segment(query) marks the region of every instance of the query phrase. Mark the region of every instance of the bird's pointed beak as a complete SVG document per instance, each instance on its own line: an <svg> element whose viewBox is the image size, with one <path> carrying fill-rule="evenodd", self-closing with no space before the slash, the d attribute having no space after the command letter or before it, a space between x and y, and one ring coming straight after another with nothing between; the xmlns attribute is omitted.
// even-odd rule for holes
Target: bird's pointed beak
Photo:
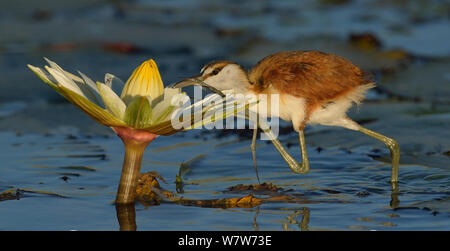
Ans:
<svg viewBox="0 0 450 251"><path fill-rule="evenodd" d="M207 84L198 78L200 78L200 76L194 76L196 77L187 78L183 80L172 85L170 86L173 88L181 88L193 85L201 86L208 89L213 92L223 97L225 97L225 93L224 95L221 91L214 87Z"/></svg>
<svg viewBox="0 0 450 251"><path fill-rule="evenodd" d="M187 78L183 80L178 82L171 85L170 87L175 88L181 88L193 85L196 85L196 82L192 79L197 79L197 77L193 77L191 78Z"/></svg>

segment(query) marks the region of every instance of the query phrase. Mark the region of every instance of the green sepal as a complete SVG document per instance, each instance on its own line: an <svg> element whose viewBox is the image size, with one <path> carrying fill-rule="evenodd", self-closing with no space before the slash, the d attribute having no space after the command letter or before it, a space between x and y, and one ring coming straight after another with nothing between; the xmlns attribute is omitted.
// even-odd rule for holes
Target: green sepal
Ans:
<svg viewBox="0 0 450 251"><path fill-rule="evenodd" d="M183 130L183 128L179 129L178 130L173 128L171 121L172 120L166 120L166 121L143 128L141 129L158 135L161 135L168 136Z"/></svg>
<svg viewBox="0 0 450 251"><path fill-rule="evenodd" d="M125 123L134 128L139 129L147 127L151 122L152 114L152 108L150 105L149 100L145 97L140 96L136 96L130 102L126 109L124 119Z"/></svg>

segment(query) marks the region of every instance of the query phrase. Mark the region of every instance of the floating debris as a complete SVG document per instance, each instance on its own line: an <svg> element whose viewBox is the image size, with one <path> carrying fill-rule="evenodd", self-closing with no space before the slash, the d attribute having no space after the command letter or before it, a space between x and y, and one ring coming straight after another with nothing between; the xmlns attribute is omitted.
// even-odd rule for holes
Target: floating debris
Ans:
<svg viewBox="0 0 450 251"><path fill-rule="evenodd" d="M256 198L251 194L243 197L235 198L220 199L206 200L179 200L177 203L189 206L209 207L212 208L237 208L235 207L244 208L249 208L257 206L261 204L262 200L263 199Z"/></svg>
<svg viewBox="0 0 450 251"><path fill-rule="evenodd" d="M155 171L151 171L143 174L142 173L137 182L136 193L136 200L147 206L150 205L159 205L162 201L166 201L187 206L194 206L216 208L250 208L261 204L264 200L271 201L271 198L266 199L262 199L255 197L251 194L241 197L225 198L219 199L203 200L187 199L179 197L168 191L162 189L158 181L158 179L166 183L164 179ZM280 189L271 184L264 183L260 185L241 185L235 186L237 190L246 191L251 191L266 190L277 191ZM286 196L278 196L273 200L277 201L280 199L286 199Z"/></svg>
<svg viewBox="0 0 450 251"><path fill-rule="evenodd" d="M251 184L249 185L239 184L235 186L232 186L227 188L227 192L237 192L235 191L244 192L250 191L259 192L278 192L282 190L283 189L276 186L271 183L267 183L265 182L261 184Z"/></svg>
<svg viewBox="0 0 450 251"><path fill-rule="evenodd" d="M18 199L20 195L19 194L18 195L19 191L18 189L10 189L5 191L1 193L0 194L0 201L9 200L13 200Z"/></svg>
<svg viewBox="0 0 450 251"><path fill-rule="evenodd" d="M145 205L159 205L163 199L171 198L175 196L170 192L162 189L159 184L158 179L167 184L163 177L155 171L151 171L140 175L137 181L136 190L136 200L140 202ZM154 191L157 189L157 192Z"/></svg>
<svg viewBox="0 0 450 251"><path fill-rule="evenodd" d="M52 196L53 197L66 198L68 197L59 194L46 191L37 191L26 189L18 188L16 189L11 189L4 191L0 194L0 201L9 200L18 200L23 197L29 197L31 196L26 194L39 194Z"/></svg>

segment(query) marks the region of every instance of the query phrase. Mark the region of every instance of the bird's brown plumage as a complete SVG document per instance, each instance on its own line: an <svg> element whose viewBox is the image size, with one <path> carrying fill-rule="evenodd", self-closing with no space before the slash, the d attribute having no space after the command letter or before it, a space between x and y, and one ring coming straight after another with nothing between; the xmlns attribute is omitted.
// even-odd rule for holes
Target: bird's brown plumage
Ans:
<svg viewBox="0 0 450 251"><path fill-rule="evenodd" d="M316 51L295 51L293 52L282 52L267 56L256 64L248 73L249 80L255 93L269 93L289 94L298 97L304 98L307 104L307 116L314 110L325 103L339 98L347 94L359 86L371 83L370 77L359 68L344 58L331 54L324 53Z"/></svg>
<svg viewBox="0 0 450 251"><path fill-rule="evenodd" d="M325 100L332 99L358 86L367 84L371 82L367 75L359 68L344 58L331 54L324 53L316 51L297 51L293 52L282 52L268 56L257 63L248 73L249 80L253 85L254 91L261 93L271 85L277 90L283 93L289 93L294 96L301 97L308 99L321 101Z"/></svg>

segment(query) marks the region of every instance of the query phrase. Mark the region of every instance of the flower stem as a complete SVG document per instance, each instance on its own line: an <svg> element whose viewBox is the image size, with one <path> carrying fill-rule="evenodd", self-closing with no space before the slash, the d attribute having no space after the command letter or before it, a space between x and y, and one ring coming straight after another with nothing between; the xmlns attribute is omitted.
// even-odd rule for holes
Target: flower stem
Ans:
<svg viewBox="0 0 450 251"><path fill-rule="evenodd" d="M132 202L128 204L116 204L116 209L117 217L120 227L120 231L135 231L137 230L136 219L135 206Z"/></svg>
<svg viewBox="0 0 450 251"><path fill-rule="evenodd" d="M118 189L116 200L116 204L123 204L134 203L135 192L136 186L136 181L140 173L141 166L143 154L150 141L139 141L131 139L122 138L125 146L125 154L122 172Z"/></svg>
<svg viewBox="0 0 450 251"><path fill-rule="evenodd" d="M158 135L146 131L127 127L112 127L113 131L122 139L125 147L125 154L121 177L116 198L116 204L127 204L134 203L135 194L137 178L139 178L143 154L146 148Z"/></svg>

